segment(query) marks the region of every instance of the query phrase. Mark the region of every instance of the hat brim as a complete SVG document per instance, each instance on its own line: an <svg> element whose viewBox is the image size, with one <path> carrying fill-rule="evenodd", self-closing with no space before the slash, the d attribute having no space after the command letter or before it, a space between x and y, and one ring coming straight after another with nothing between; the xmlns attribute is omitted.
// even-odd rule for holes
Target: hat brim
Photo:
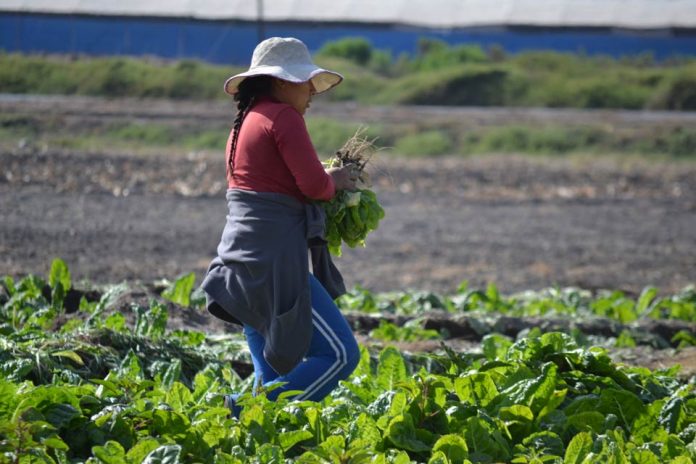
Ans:
<svg viewBox="0 0 696 464"><path fill-rule="evenodd" d="M249 77L265 75L275 77L282 80L297 83L303 83L311 80L317 94L327 91L341 83L344 77L339 73L314 66L309 67L305 66L290 70L277 66L259 66L246 72L232 76L227 79L224 85L225 92L231 95L236 94L239 86L243 80Z"/></svg>

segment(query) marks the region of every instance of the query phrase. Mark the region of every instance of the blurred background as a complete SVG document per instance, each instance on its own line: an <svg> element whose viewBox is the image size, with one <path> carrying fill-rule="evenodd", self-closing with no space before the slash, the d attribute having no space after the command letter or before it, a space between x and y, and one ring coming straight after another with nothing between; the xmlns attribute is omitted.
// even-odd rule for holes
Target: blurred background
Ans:
<svg viewBox="0 0 696 464"><path fill-rule="evenodd" d="M690 0L508 0L493 2L482 0L438 0L426 2L391 0L372 2L361 0L337 0L330 2L283 0L218 1L214 0L166 2L150 0L117 2L61 0L5 0L0 3L0 43L6 51L104 55L144 55L180 59L189 58L224 64L246 64L256 43L269 36L299 36L314 52L327 43L343 37L362 37L377 48L385 50L393 57L422 51L421 39L440 40L450 45L475 44L485 49L492 47L514 53L540 49L617 56L632 54L651 55L660 59L692 54L696 48L696 5Z"/></svg>
<svg viewBox="0 0 696 464"><path fill-rule="evenodd" d="M215 250L224 217L224 144L236 109L221 88L227 76L245 70L257 41L270 36L295 36L306 42L317 63L345 74L344 84L317 98L306 120L319 155L329 156L361 126L380 148L373 164L373 181L388 215L363 249L348 250L339 262L350 283L378 290L413 287L452 292L463 280L480 287L492 281L508 292L554 285L620 289L636 294L647 284L674 292L696 281L696 4L693 0L582 0L336 1L296 0L135 2L0 0L0 233L0 274L46 273L52 258L63 257L77 277L98 281L168 278L193 270L200 278Z"/></svg>

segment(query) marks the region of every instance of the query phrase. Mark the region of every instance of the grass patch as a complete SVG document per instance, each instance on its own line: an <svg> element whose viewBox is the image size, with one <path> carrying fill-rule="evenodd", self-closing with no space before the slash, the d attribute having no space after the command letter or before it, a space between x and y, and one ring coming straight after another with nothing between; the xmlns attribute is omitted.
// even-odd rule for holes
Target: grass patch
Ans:
<svg viewBox="0 0 696 464"><path fill-rule="evenodd" d="M424 156L441 155L451 153L453 149L453 142L449 135L444 130L428 130L428 131L406 135L398 139L394 148L394 151L399 154L413 156Z"/></svg>
<svg viewBox="0 0 696 464"><path fill-rule="evenodd" d="M230 74L230 68L215 66L192 60L185 60L174 62L156 61L149 59L121 57L91 58L85 57L71 58L37 55L24 55L13 53L0 53L0 90L6 93L17 93L83 95L121 97L144 97L206 99L223 98L222 83Z"/></svg>
<svg viewBox="0 0 696 464"><path fill-rule="evenodd" d="M414 123L377 124L369 126L365 135L369 139L376 139L375 146L387 153L410 156L434 156L446 154L468 155L494 153L511 153L559 156L571 154L599 154L636 155L677 159L696 159L696 128L684 125L656 125L645 128L617 128L601 124L540 126L529 124L504 124L496 126L473 127L469 124L450 121L440 123L424 120ZM35 146L86 151L102 151L106 148L117 151L148 152L159 149L175 152L204 151L224 151L229 129L224 123L202 130L199 124L176 124L132 122L115 122L85 126L67 126L59 119L43 119L37 116L16 114L18 115L0 115L0 146L11 149ZM360 128L359 124L329 118L307 117L307 126L318 154L323 159L333 154Z"/></svg>
<svg viewBox="0 0 696 464"><path fill-rule="evenodd" d="M463 154L502 153L517 153L555 155L578 153L594 153L637 154L651 156L666 156L676 158L693 158L696 154L696 129L683 127L659 128L643 131L618 133L606 128L581 126L575 127L559 126L542 128L520 125L508 125L465 134L459 139L459 152Z"/></svg>

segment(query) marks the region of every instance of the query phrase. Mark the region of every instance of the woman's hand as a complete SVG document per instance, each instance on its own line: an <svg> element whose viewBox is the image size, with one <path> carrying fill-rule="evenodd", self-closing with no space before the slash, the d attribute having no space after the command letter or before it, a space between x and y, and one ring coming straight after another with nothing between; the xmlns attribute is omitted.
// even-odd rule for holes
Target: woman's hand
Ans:
<svg viewBox="0 0 696 464"><path fill-rule="evenodd" d="M358 172L354 166L347 166L330 168L325 171L332 176L337 191L338 190L356 190L356 183L358 179Z"/></svg>

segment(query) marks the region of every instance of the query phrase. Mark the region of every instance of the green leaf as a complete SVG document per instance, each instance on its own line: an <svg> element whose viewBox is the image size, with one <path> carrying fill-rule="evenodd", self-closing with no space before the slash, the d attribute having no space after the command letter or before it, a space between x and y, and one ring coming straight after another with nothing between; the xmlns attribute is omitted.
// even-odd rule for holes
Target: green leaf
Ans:
<svg viewBox="0 0 696 464"><path fill-rule="evenodd" d="M529 407L522 405L512 405L512 406L500 408L498 415L501 420L503 420L510 434L515 442L521 442L523 438L529 435L533 425L534 415Z"/></svg>
<svg viewBox="0 0 696 464"><path fill-rule="evenodd" d="M305 440L312 439L313 435L311 431L305 430L293 430L286 432L280 433L278 437L278 442L282 449L286 452L291 448L297 444Z"/></svg>
<svg viewBox="0 0 696 464"><path fill-rule="evenodd" d="M180 460L181 449L181 445L163 445L150 452L142 462L142 464L179 464Z"/></svg>
<svg viewBox="0 0 696 464"><path fill-rule="evenodd" d="M681 330L675 334L670 341L673 346L676 345L678 350L690 346L696 346L696 337L690 332L686 330Z"/></svg>
<svg viewBox="0 0 696 464"><path fill-rule="evenodd" d="M676 457L670 461L669 460L669 464L694 464L694 462L690 457L685 455L681 455ZM695 454L691 452L692 456Z"/></svg>
<svg viewBox="0 0 696 464"><path fill-rule="evenodd" d="M133 379L144 379L144 373L140 361L138 357L132 349L129 349L128 353L123 359L118 369L119 374L128 378Z"/></svg>
<svg viewBox="0 0 696 464"><path fill-rule="evenodd" d="M215 410L220 408L211 409L204 413L197 415L197 420L192 432L201 437L205 445L202 447L213 448L219 447L231 442L232 435L227 427L221 425L229 413L229 411L220 413Z"/></svg>
<svg viewBox="0 0 696 464"><path fill-rule="evenodd" d="M41 440L41 443L47 447L57 450L68 451L70 447L58 436L52 436Z"/></svg>
<svg viewBox="0 0 696 464"><path fill-rule="evenodd" d="M494 430L486 421L479 417L469 417L466 422L464 434L472 461L501 460L508 460L510 457L510 450L501 434L499 430Z"/></svg>
<svg viewBox="0 0 696 464"><path fill-rule="evenodd" d="M615 347L620 348L633 348L637 346L635 339L632 336L630 330L623 330L616 339Z"/></svg>
<svg viewBox="0 0 696 464"><path fill-rule="evenodd" d="M281 448L276 445L269 443L263 443L257 450L255 454L255 461L261 464L269 464L284 463L284 454L281 449Z"/></svg>
<svg viewBox="0 0 696 464"><path fill-rule="evenodd" d="M526 379L518 382L502 392L505 395L515 404L523 404L529 406L532 411L538 415L549 403L554 395L555 389L557 382L557 373L558 367L553 363L550 362L543 365L541 374L538 378Z"/></svg>
<svg viewBox="0 0 696 464"><path fill-rule="evenodd" d="M51 404L43 410L44 415L47 421L58 428L68 425L73 418L80 416L80 411L70 404Z"/></svg>
<svg viewBox="0 0 696 464"><path fill-rule="evenodd" d="M421 441L418 437L411 416L407 414L400 414L393 418L390 422L387 430L385 436L396 448L416 452L423 452L428 451L432 448L427 444Z"/></svg>
<svg viewBox="0 0 696 464"><path fill-rule="evenodd" d="M64 288L62 282L56 282L52 288L51 295L51 307L55 314L60 313L63 309L63 305L67 291ZM45 326L43 323L39 325Z"/></svg>
<svg viewBox="0 0 696 464"><path fill-rule="evenodd" d="M533 421L534 417L532 412L530 408L526 406L522 405L514 405L507 407L502 407L499 411L499 417L506 422L511 421L520 422L524 423Z"/></svg>
<svg viewBox="0 0 696 464"><path fill-rule="evenodd" d="M449 462L458 463L463 462L463 460L468 458L468 448L465 440L462 436L454 434L447 434L440 437L433 446L433 453L442 452Z"/></svg>
<svg viewBox="0 0 696 464"><path fill-rule="evenodd" d="M185 434L190 425L190 422L187 417L176 411L162 409L158 409L153 412L153 419L150 428L150 432L152 435L159 434L172 436L178 434Z"/></svg>
<svg viewBox="0 0 696 464"><path fill-rule="evenodd" d="M0 402L0 422L9 421L15 410L16 406L19 402L19 398L17 395L18 386L10 381L0 378L0 398L3 398Z"/></svg>
<svg viewBox="0 0 696 464"><path fill-rule="evenodd" d="M165 397L165 401L177 412L185 412L188 407L193 401L193 396L188 388L184 385L178 382L174 382Z"/></svg>
<svg viewBox="0 0 696 464"><path fill-rule="evenodd" d="M13 278L10 276L5 276L3 280L3 283L9 297L13 297L16 292L15 282Z"/></svg>
<svg viewBox="0 0 696 464"><path fill-rule="evenodd" d="M104 327L115 332L122 332L127 329L126 318L122 313L118 312L114 312L107 317L104 321Z"/></svg>
<svg viewBox="0 0 696 464"><path fill-rule="evenodd" d="M132 305L132 309L136 314L135 331L136 335L145 336L155 339L159 339L165 334L168 315L166 307L162 304L153 300L148 309L138 305Z"/></svg>
<svg viewBox="0 0 696 464"><path fill-rule="evenodd" d="M500 360L504 359L505 354L513 343L510 338L496 333L492 334L488 334L484 336L481 343L483 348L483 352L487 359L492 360L500 359Z"/></svg>
<svg viewBox="0 0 696 464"><path fill-rule="evenodd" d="M60 351L52 352L50 356L63 357L70 359L79 365L83 367L84 363L82 359L76 352L68 350L62 350L64 351Z"/></svg>
<svg viewBox="0 0 696 464"><path fill-rule="evenodd" d="M51 288L55 289L59 283L62 287L63 291L66 292L71 289L71 277L70 273L66 264L63 260L59 259L54 259L52 263L50 272L49 277L49 284Z"/></svg>
<svg viewBox="0 0 696 464"><path fill-rule="evenodd" d="M105 310L111 307L118 301L121 296L129 290L129 286L125 283L116 285L112 286L111 285L108 289L102 296L99 301L94 310L93 316L98 316Z"/></svg>
<svg viewBox="0 0 696 464"><path fill-rule="evenodd" d="M641 449L639 450L634 450L631 455L631 464L661 464L659 457L649 450L645 449Z"/></svg>
<svg viewBox="0 0 696 464"><path fill-rule="evenodd" d="M398 350L393 347L385 347L380 354L377 369L377 384L381 389L390 390L394 390L397 383L403 382L407 380L407 372L404 360Z"/></svg>
<svg viewBox="0 0 696 464"><path fill-rule="evenodd" d="M587 432L581 432L572 438L566 449L564 460L564 464L579 464L583 463L587 455L592 451L593 443L592 436Z"/></svg>
<svg viewBox="0 0 696 464"><path fill-rule="evenodd" d="M451 462L447 457L444 452L440 451L433 451L433 452L429 460L428 459L428 464L451 464Z"/></svg>
<svg viewBox="0 0 696 464"><path fill-rule="evenodd" d="M166 390L171 389L172 385L180 379L181 373L181 359L175 359L170 364L164 374L162 380L162 387Z"/></svg>
<svg viewBox="0 0 696 464"><path fill-rule="evenodd" d="M682 430L687 419L686 405L684 400L681 396L673 395L665 404L660 413L659 420L659 424L665 428L670 433L678 433Z"/></svg>
<svg viewBox="0 0 696 464"><path fill-rule="evenodd" d="M126 454L126 458L129 463L142 463L145 459L149 453L158 448L160 444L157 440L153 438L148 437L140 440L131 448L130 448Z"/></svg>
<svg viewBox="0 0 696 464"><path fill-rule="evenodd" d="M567 425L575 427L578 431L587 432L591 431L595 433L602 433L605 417L602 413L595 411L584 411L567 417Z"/></svg>
<svg viewBox="0 0 696 464"><path fill-rule="evenodd" d="M646 411L644 403L635 395L629 391L613 389L610 388L602 390L598 407L598 411L606 415L613 414L617 416L626 427L631 428L635 419Z"/></svg>
<svg viewBox="0 0 696 464"><path fill-rule="evenodd" d="M646 407L646 411L635 419L632 429L633 441L639 444L651 441L661 441L666 438L667 434L664 428L660 428L658 420L662 408L667 401L663 399L654 402Z"/></svg>
<svg viewBox="0 0 696 464"><path fill-rule="evenodd" d="M559 456L563 453L564 447L562 440L557 434L547 431L533 433L529 436L524 438L522 444L526 447L532 448L538 452Z"/></svg>
<svg viewBox="0 0 696 464"><path fill-rule="evenodd" d="M12 359L0 364L0 375L6 379L19 382L31 373L34 369L34 363L29 359Z"/></svg>
<svg viewBox="0 0 696 464"><path fill-rule="evenodd" d="M194 401L198 403L205 400L205 396L219 386L219 382L217 381L217 377L213 376L210 371L205 370L196 374L193 383L193 390L192 394Z"/></svg>
<svg viewBox="0 0 696 464"><path fill-rule="evenodd" d="M643 289L638 299L636 306L636 312L638 315L642 315L646 313L651 303L657 295L658 291L655 287L648 286Z"/></svg>
<svg viewBox="0 0 696 464"><path fill-rule="evenodd" d="M662 456L661 456L664 461L676 458L683 455L687 455L687 450L686 446L682 440L676 435L670 434L667 439L662 449Z"/></svg>
<svg viewBox="0 0 696 464"><path fill-rule="evenodd" d="M191 272L178 278L166 289L162 293L162 297L174 303L184 307L189 307L191 294L193 290L195 282L195 273Z"/></svg>
<svg viewBox="0 0 696 464"><path fill-rule="evenodd" d="M124 449L120 443L112 440L106 442L103 446L93 446L92 451L93 455L105 464L126 464L126 457Z"/></svg>
<svg viewBox="0 0 696 464"><path fill-rule="evenodd" d="M489 373L475 373L454 379L454 388L457 395L461 401L468 402L485 407L494 399L498 396L498 391L494 382L490 375Z"/></svg>
<svg viewBox="0 0 696 464"><path fill-rule="evenodd" d="M391 464L412 464L412 461L409 455L405 451L397 450L389 450L388 455L388 462Z"/></svg>
<svg viewBox="0 0 696 464"><path fill-rule="evenodd" d="M537 420L541 420L543 419L561 405L566 398L567 390L563 389L554 391L550 398L549 397L547 401L537 416Z"/></svg>
<svg viewBox="0 0 696 464"><path fill-rule="evenodd" d="M364 440L374 446L378 444L382 441L382 435L375 422L372 418L365 413L361 413L356 420L351 422L348 434L348 439L351 444L357 440Z"/></svg>

